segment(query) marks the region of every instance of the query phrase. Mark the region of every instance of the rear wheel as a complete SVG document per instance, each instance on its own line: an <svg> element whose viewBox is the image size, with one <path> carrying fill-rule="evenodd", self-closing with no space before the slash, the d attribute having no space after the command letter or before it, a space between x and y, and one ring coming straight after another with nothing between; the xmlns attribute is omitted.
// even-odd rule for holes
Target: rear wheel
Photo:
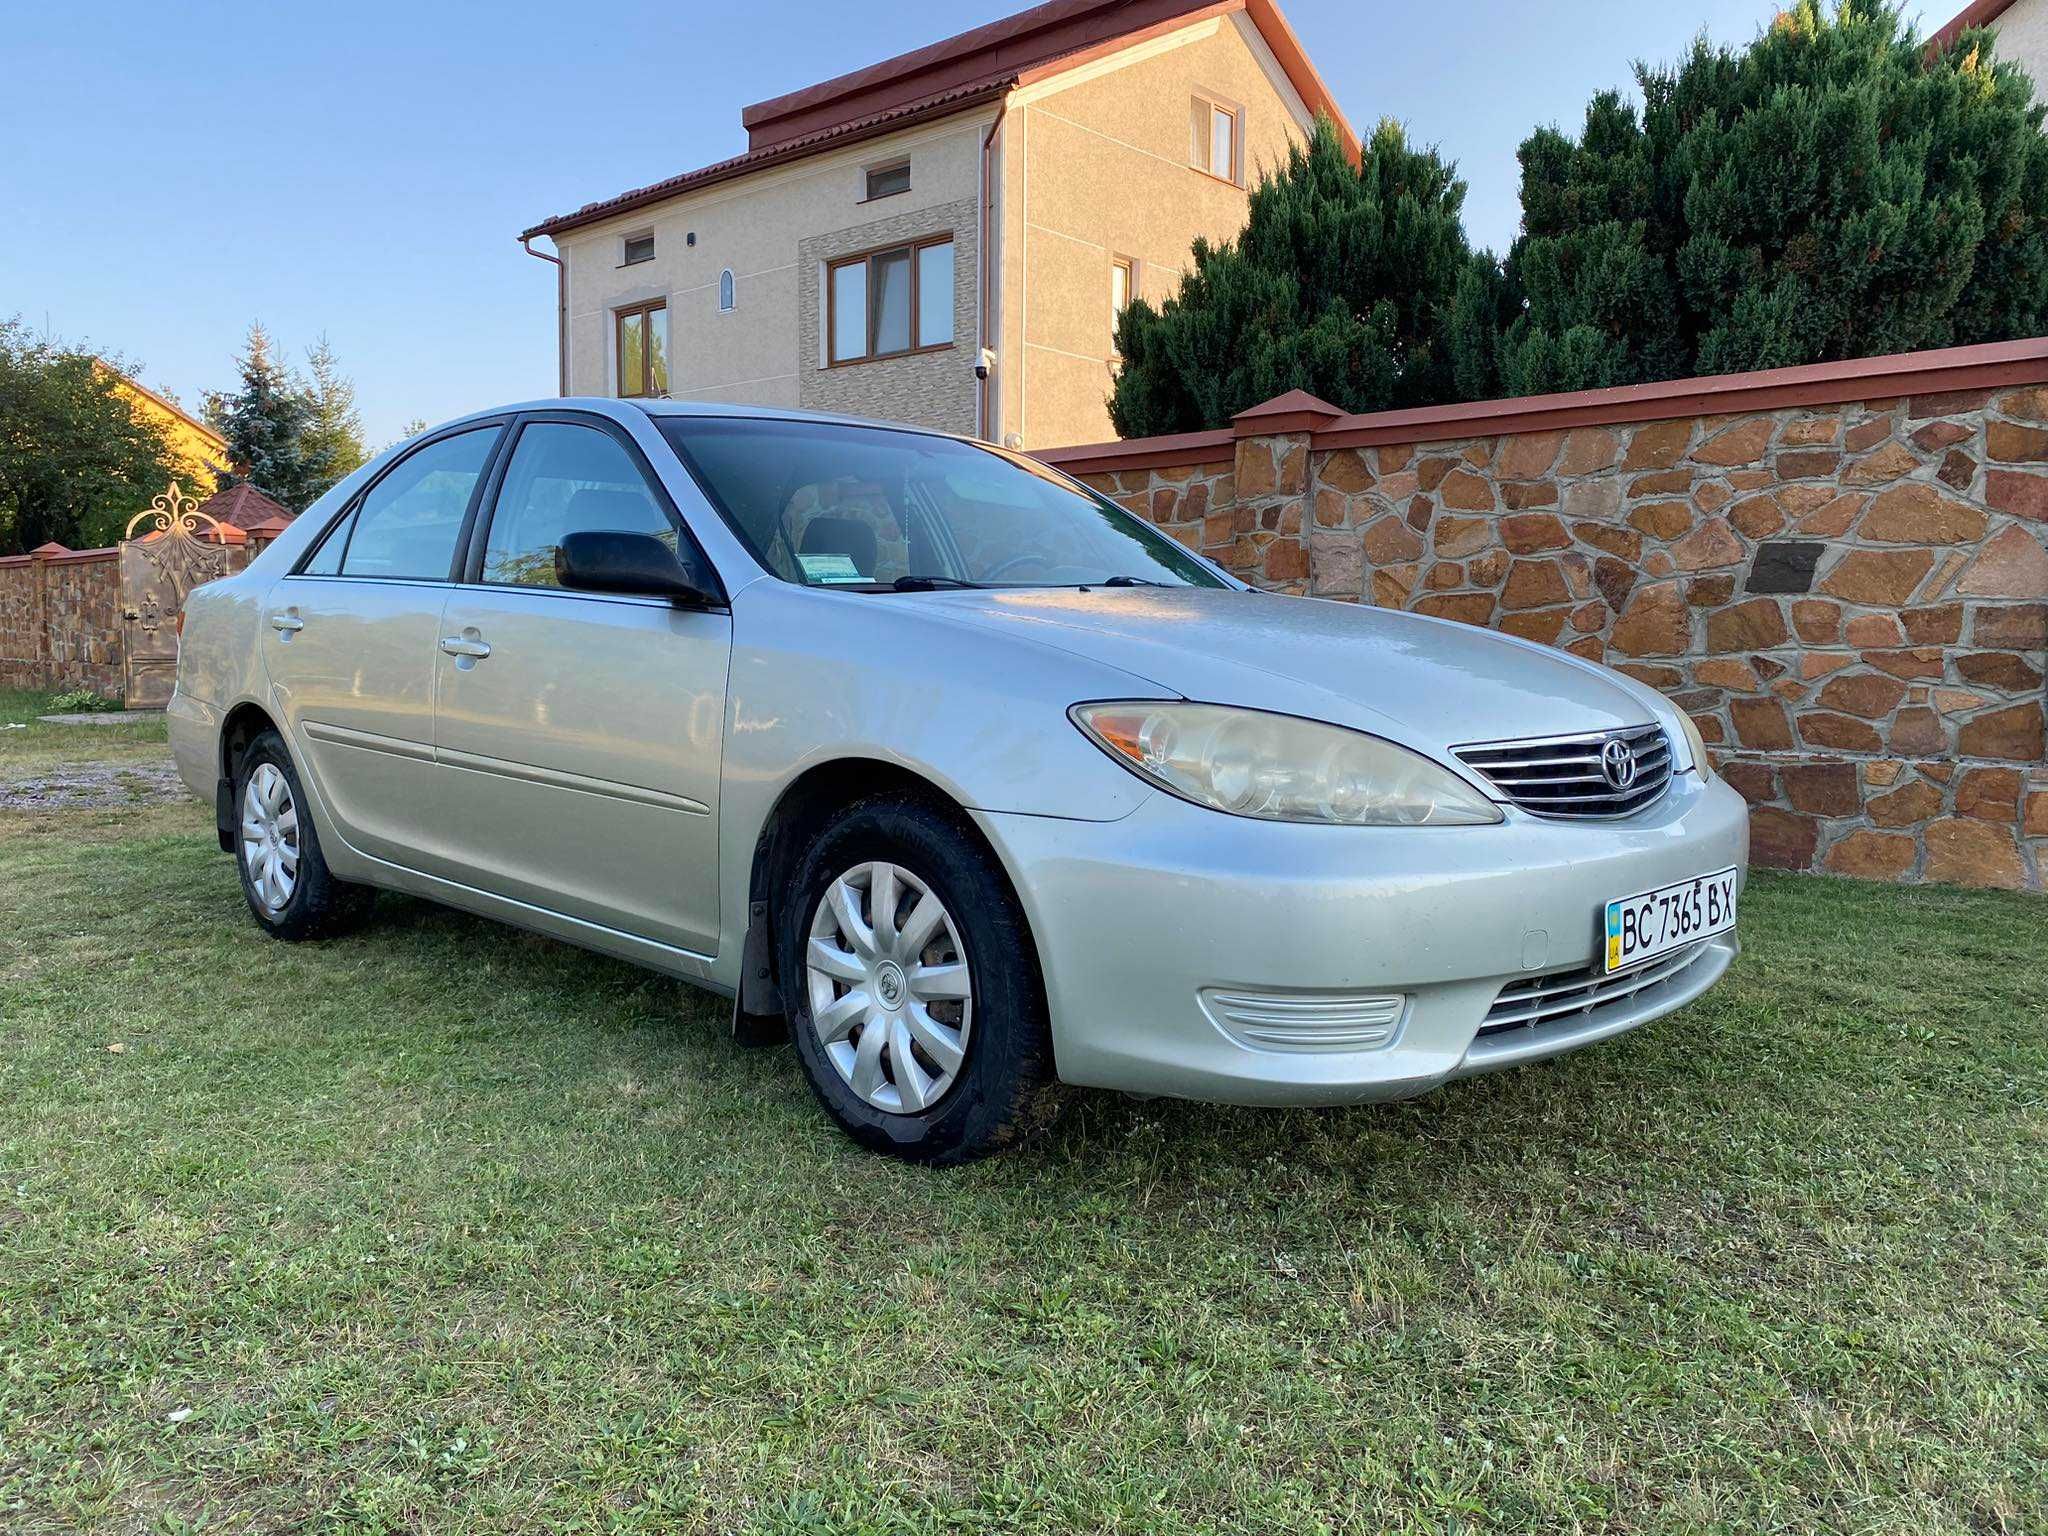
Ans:
<svg viewBox="0 0 2048 1536"><path fill-rule="evenodd" d="M268 729L251 740L236 766L234 793L237 817L234 845L244 895L257 922L271 936L290 941L329 937L355 927L367 913L375 895L369 888L339 881L328 870L303 789L280 736Z"/></svg>
<svg viewBox="0 0 2048 1536"><path fill-rule="evenodd" d="M960 821L914 799L892 797L859 803L830 825L804 857L781 909L781 968L798 1053L818 1099L849 1134L866 1146L915 1160L950 1164L983 1155L1015 1139L1045 1116L1051 1059L1043 991L1021 909L989 852Z"/></svg>

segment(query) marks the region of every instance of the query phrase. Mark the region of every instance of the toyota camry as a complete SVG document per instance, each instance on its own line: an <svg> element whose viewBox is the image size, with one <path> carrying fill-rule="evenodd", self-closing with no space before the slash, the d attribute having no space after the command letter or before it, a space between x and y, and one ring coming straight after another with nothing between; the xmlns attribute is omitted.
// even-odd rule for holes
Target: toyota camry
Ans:
<svg viewBox="0 0 2048 1536"><path fill-rule="evenodd" d="M1081 484L1023 455L929 431L795 413L666 402L564 399L457 419L387 452L323 496L246 569L189 595L169 731L183 779L210 803L256 924L279 940L319 939L363 920L379 887L431 899L650 966L728 996L742 1041L789 1040L823 1108L866 1146L939 1163L987 1152L1033 1121L1054 1082L1232 1103L1311 1105L1394 1098L1588 1045L1672 1011L1711 987L1733 959L1748 835L1744 802L1716 777L1692 722L1653 688L1555 649L1443 620L1253 590Z"/></svg>

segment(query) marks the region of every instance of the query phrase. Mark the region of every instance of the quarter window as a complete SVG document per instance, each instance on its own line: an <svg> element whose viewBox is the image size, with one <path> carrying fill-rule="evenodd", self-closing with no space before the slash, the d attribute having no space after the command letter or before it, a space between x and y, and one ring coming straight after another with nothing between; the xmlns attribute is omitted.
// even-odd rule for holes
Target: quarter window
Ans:
<svg viewBox="0 0 2048 1536"><path fill-rule="evenodd" d="M498 427L463 432L431 443L408 456L367 491L355 512L331 533L306 569L308 573L402 580L448 581L458 540L473 492L498 435Z"/></svg>
<svg viewBox="0 0 2048 1536"><path fill-rule="evenodd" d="M835 364L947 346L953 342L954 252L951 235L832 262L827 275L829 361Z"/></svg>
<svg viewBox="0 0 2048 1536"><path fill-rule="evenodd" d="M1236 108L1211 98L1197 96L1192 99L1191 124L1191 164L1197 169L1225 181L1239 184L1241 167L1239 158L1240 115Z"/></svg>
<svg viewBox="0 0 2048 1536"><path fill-rule="evenodd" d="M524 427L508 464L491 519L481 575L486 583L544 587L559 586L554 562L562 540L569 532L614 531L655 534L674 547L676 533L629 454L615 438L600 429L567 423L539 422Z"/></svg>
<svg viewBox="0 0 2048 1536"><path fill-rule="evenodd" d="M668 359L668 323L665 302L659 301L616 311L617 396L624 398L665 395L669 386Z"/></svg>

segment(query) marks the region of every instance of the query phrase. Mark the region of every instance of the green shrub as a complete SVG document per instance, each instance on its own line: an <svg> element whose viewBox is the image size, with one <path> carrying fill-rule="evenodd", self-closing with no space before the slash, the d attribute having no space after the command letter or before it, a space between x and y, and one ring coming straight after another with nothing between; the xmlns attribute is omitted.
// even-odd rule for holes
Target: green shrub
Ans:
<svg viewBox="0 0 2048 1536"><path fill-rule="evenodd" d="M89 688L77 688L53 695L48 701L48 713L89 713L122 710L122 700L104 696Z"/></svg>

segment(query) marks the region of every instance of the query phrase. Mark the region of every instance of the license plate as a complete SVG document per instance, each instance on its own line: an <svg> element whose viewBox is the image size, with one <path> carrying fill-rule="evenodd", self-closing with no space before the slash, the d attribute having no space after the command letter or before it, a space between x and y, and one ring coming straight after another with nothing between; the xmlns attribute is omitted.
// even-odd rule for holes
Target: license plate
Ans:
<svg viewBox="0 0 2048 1536"><path fill-rule="evenodd" d="M1638 965L1736 926L1737 869L1732 867L1608 902L1604 913L1605 969L1609 974Z"/></svg>

